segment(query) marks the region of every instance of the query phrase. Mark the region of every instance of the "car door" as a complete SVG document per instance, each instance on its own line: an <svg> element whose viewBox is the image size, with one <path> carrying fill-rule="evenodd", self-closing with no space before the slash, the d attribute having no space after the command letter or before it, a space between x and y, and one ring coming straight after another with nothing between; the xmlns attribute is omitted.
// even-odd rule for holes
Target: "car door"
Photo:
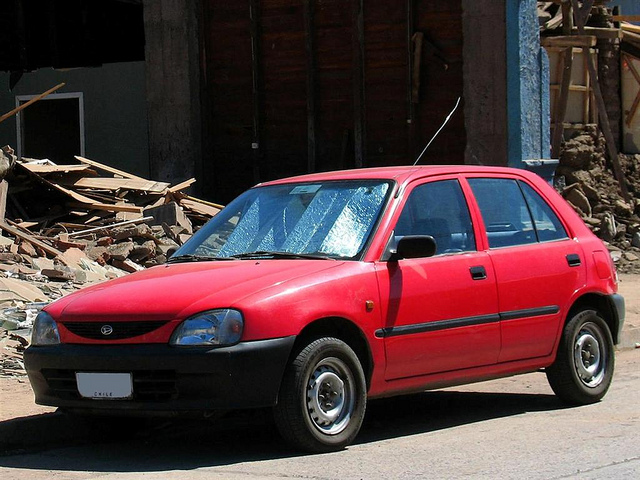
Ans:
<svg viewBox="0 0 640 480"><path fill-rule="evenodd" d="M477 251L472 220L460 183L457 178L446 178L441 180L419 183L410 192L393 231L389 249L393 249L393 242L406 235L432 235L437 243L436 255L428 258L416 258L377 262L376 269L381 295L385 298L383 315L384 327L375 333L384 339L387 362L384 378L390 380L497 363L500 346L498 303L494 273L487 253Z"/></svg>
<svg viewBox="0 0 640 480"><path fill-rule="evenodd" d="M469 178L469 183L472 189L484 222L489 248L488 253L494 268L498 287L502 345L499 362L547 356L551 354L565 315L566 305L572 294L584 282L585 274L581 248L576 240L571 239L561 221L543 197L530 185L522 179L508 178Z"/></svg>

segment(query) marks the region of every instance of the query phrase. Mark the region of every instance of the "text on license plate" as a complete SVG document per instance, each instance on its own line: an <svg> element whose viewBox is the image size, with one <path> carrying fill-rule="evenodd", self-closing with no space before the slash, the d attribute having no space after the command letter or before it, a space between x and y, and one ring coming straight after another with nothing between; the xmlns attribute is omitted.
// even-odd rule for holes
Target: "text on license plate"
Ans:
<svg viewBox="0 0 640 480"><path fill-rule="evenodd" d="M132 384L132 377L130 373L103 373L77 372L76 375L77 388L81 396L85 398L102 399L124 399L131 398L133 393Z"/></svg>

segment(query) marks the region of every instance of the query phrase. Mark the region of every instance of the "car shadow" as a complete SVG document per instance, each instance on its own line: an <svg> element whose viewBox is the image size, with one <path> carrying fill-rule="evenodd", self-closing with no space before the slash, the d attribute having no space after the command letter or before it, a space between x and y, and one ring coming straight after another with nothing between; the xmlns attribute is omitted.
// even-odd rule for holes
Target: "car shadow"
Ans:
<svg viewBox="0 0 640 480"><path fill-rule="evenodd" d="M216 421L185 419L162 420L152 419L134 429L111 423L87 422L57 412L0 422L0 467L60 471L151 472L231 465L239 463L280 459L304 455L287 446L278 434L268 409L231 413ZM436 391L370 401L363 428L356 440L356 445L420 434L531 412L555 410L565 407L551 394L516 394L446 391Z"/></svg>

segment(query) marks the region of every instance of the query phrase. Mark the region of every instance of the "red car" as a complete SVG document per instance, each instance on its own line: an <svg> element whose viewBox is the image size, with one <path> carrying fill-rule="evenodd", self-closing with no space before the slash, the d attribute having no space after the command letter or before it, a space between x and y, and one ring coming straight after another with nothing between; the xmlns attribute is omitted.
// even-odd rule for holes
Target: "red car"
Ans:
<svg viewBox="0 0 640 480"><path fill-rule="evenodd" d="M174 253L167 264L81 290L48 305L35 322L32 345L25 353L25 363L38 403L84 414L171 414L272 406L278 428L286 439L301 449L317 452L340 449L352 442L360 429L368 399L449 386L544 369L554 392L570 405L600 401L610 386L614 368L614 351L624 318L624 299L617 293L617 277L607 250L551 186L533 173L516 169L467 166L370 168L310 175L261 184L239 196Z"/></svg>

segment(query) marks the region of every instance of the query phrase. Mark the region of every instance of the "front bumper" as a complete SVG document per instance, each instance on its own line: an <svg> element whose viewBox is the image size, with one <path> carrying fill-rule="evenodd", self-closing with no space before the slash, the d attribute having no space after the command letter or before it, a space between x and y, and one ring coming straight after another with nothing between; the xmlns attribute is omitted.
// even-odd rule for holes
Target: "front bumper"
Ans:
<svg viewBox="0 0 640 480"><path fill-rule="evenodd" d="M283 374L296 337L281 338L242 343L231 347L217 348L203 348L171 347L167 345L78 345L64 344L53 346L28 347L24 356L25 366L38 404L78 410L108 413L113 412L149 414L200 412L228 409L275 406ZM75 372L118 372L131 373L133 381L133 398L125 400L88 399L80 396L76 383Z"/></svg>

